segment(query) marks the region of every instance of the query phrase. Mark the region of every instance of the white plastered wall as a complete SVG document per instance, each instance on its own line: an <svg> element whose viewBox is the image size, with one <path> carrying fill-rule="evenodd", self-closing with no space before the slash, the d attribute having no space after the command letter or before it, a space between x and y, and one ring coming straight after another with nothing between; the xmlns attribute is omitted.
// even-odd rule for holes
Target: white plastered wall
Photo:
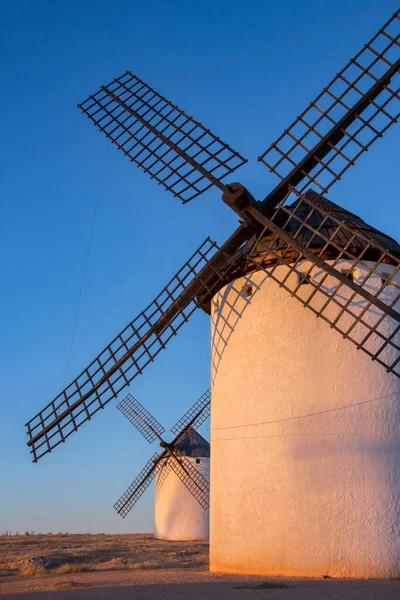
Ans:
<svg viewBox="0 0 400 600"><path fill-rule="evenodd" d="M194 497L170 467L169 468L169 459L158 468L156 476L155 523L155 537L160 539L173 540L206 540L209 536L209 509L205 510ZM187 457L188 459L208 482L210 477L210 459L206 457L199 457L200 463L196 463L196 458Z"/></svg>
<svg viewBox="0 0 400 600"><path fill-rule="evenodd" d="M214 297L212 311L212 376L210 562L211 570L273 575L389 578L400 576L400 380L359 350L260 271L228 285ZM381 283L378 277L367 282L370 290ZM378 315L370 310L365 318L374 321ZM357 310L362 310L365 300L357 298ZM336 286L336 281L329 277L325 286ZM363 270L355 269L355 278L360 280ZM314 268L313 277L321 277L321 272ZM310 293L311 286L305 284L303 293ZM252 285L252 295L247 297L248 284ZM384 265L385 273L393 268ZM387 334L393 325L389 323L386 329ZM376 342L371 337L370 349ZM343 270L350 266L343 261ZM282 276L287 267L281 266Z"/></svg>

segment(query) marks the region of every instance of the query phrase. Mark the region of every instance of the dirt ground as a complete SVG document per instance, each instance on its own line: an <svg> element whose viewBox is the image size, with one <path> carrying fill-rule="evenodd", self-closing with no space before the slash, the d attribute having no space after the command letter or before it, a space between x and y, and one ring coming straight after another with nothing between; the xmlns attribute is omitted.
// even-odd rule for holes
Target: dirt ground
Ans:
<svg viewBox="0 0 400 600"><path fill-rule="evenodd" d="M61 575L44 578L30 578L12 577L0 584L0 596L5 599L16 600L173 600L184 598L188 600L256 600L268 598L276 600L363 600L398 600L400 596L400 581L357 581L260 578L209 573L204 569L198 570L190 569L172 569L124 571L102 571L78 573L73 575ZM279 588L269 588L270 584L283 584L289 587Z"/></svg>
<svg viewBox="0 0 400 600"><path fill-rule="evenodd" d="M0 581L5 577L16 575L30 576L35 575L39 576L57 573L68 573L99 570L112 570L204 567L208 565L208 542L172 542L156 539L153 534L122 534L118 535L98 534L39 534L35 535L26 535L0 536Z"/></svg>
<svg viewBox="0 0 400 600"><path fill-rule="evenodd" d="M400 581L363 581L287 579L233 575L212 573L208 572L208 544L197 542L168 542L156 540L152 535L52 535L36 536L0 536L0 597L12 600L175 600L183 597L187 600L229 600L255 598L263 598L295 600L331 599L358 600L400 600Z"/></svg>

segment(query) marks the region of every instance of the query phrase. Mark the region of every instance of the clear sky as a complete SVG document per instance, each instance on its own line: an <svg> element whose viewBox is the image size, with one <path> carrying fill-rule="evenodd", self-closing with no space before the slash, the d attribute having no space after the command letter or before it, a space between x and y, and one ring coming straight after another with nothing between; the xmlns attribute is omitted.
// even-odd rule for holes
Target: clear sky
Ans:
<svg viewBox="0 0 400 600"><path fill-rule="evenodd" d="M148 491L125 521L111 507L154 451L116 410L115 402L50 455L33 465L27 448L24 423L53 398L155 295L208 234L221 244L238 222L213 189L184 207L112 147L108 148L102 186L100 182L107 141L76 108L76 104L128 68L199 120L250 160L236 176L260 199L277 181L256 159L359 48L393 13L399 3L373 0L288 0L280 2L265 0L184 0L141 2L133 0L0 0L1 113L0 176L1 313L0 530L111 532L152 531L153 490ZM209 318L200 311L129 389L166 427L170 427L209 385ZM399 240L399 127L393 127L333 189L329 197ZM96 200L100 188L100 197L71 358L67 361Z"/></svg>

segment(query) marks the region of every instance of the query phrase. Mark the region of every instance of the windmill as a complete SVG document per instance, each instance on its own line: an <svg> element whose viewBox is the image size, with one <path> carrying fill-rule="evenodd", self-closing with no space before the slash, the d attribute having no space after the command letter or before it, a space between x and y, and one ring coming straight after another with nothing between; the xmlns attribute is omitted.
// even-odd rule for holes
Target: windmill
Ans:
<svg viewBox="0 0 400 600"><path fill-rule="evenodd" d="M200 306L227 327L229 341L216 327L224 347L213 348L213 362L219 362L217 374L213 373L212 410L212 431L226 427L226 418L236 416L240 427L248 395L255 391L259 417L268 399L257 395L265 372L259 365L239 365L231 381L246 381L246 397L238 399L231 388L232 396L217 382L235 336L225 310L235 313L234 302L244 300L246 309L237 332L245 330L253 307L264 297L263 289L276 290L293 305L307 307L306 315L320 317L305 325L313 338L324 324L329 337L320 354L335 341L346 354L353 343L350 360L353 367L368 356L371 372L382 366L381 396L391 390L400 373L400 325L398 272L400 249L396 242L323 196L397 120L399 115L399 10L391 17L271 146L258 159L278 177L279 183L258 202L242 184L222 182L246 161L243 157L199 123L130 72L114 79L79 105L80 109L128 158L185 204L214 186L222 192L222 200L239 215L240 225L221 247L207 238L150 305L126 326L77 378L27 423L30 448L35 462L66 440L145 369ZM221 469L219 450L214 455L211 473L211 568L248 571L274 569L289 573L291 567L281 563L287 538L284 534L266 552L267 521L256 520L244 482L264 482L265 469L254 478L259 463L248 463L238 439L227 469ZM342 539L355 541L346 550L352 573L387 576L393 572L393 553L377 560L372 549L367 561L362 558L360 531L351 529ZM294 572L305 575L324 569L329 558L321 549L326 543L323 535L308 536L304 530L298 547L314 544L311 554L300 552L304 561L292 560ZM265 340L261 352L271 356L266 325L273 322L273 310L259 324ZM395 526L380 534L381 544L397 549ZM295 383L298 392L308 388L314 398L313 375L303 376ZM236 541L224 539L225 509ZM242 286L228 302L219 291L234 288L236 282ZM243 528L258 534L250 551ZM279 377L280 363L271 382L278 386L286 382ZM246 502L247 519L236 508L242 502ZM381 497L393 498L394 491L380 489ZM342 512L357 510L343 503ZM293 323L288 312L284 327ZM253 348L261 341L246 341ZM307 491L295 490L301 499ZM324 399L328 390L317 390ZM329 363L322 366L329 375ZM398 523L400 514L390 518Z"/></svg>
<svg viewBox="0 0 400 600"><path fill-rule="evenodd" d="M209 519L209 444L196 430L210 416L210 390L207 390L179 420L170 430L175 436L169 444L161 437L165 432L164 427L129 393L117 406L118 410L130 421L149 443L158 440L163 450L160 454L154 454L114 506L118 513L125 518L155 477L156 481L155 516L155 536L160 539L179 540L193 540L208 539Z"/></svg>

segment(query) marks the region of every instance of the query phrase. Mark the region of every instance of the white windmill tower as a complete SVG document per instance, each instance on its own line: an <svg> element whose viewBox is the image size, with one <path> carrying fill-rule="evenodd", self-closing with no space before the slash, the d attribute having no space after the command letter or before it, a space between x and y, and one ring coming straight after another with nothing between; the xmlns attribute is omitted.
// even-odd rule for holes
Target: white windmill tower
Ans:
<svg viewBox="0 0 400 600"><path fill-rule="evenodd" d="M400 380L384 371L378 360L396 367L400 345L399 322L385 317L382 311L348 284L355 283L398 311L400 282L399 264L400 244L315 192L308 192L290 205L283 207L273 218L309 251L324 258L349 280L345 283L318 266L284 239L267 232L255 243L245 264L232 281L214 296L212 304L212 432L213 456L211 478L211 569L216 570L290 576L373 577L399 577L400 548L400 440ZM350 344L339 336L338 332L355 344ZM377 358L373 364L368 353Z"/></svg>
<svg viewBox="0 0 400 600"><path fill-rule="evenodd" d="M175 437L169 444L161 438L166 429L129 393L117 406L121 413L133 424L149 443L158 439L163 450L161 454L152 457L114 506L121 516L125 517L155 477L156 482L155 491L155 536L160 539L182 541L187 540L207 540L209 535L209 488L210 466L210 444L196 430L210 415L210 392L208 389L171 429Z"/></svg>
<svg viewBox="0 0 400 600"><path fill-rule="evenodd" d="M114 398L157 357L199 306L213 316L213 360L210 546L212 570L364 577L399 577L400 550L400 474L398 430L400 417L398 398L400 375L399 247L394 241L322 197L399 118L399 9L260 159L281 181L259 202L242 184L222 182L246 161L240 154L129 71L99 89L78 107L126 156L171 193L186 203L214 186L223 192L222 200L240 216L240 225L221 247L207 238L153 301L123 329L78 377L27 423L29 445L35 462L62 442ZM311 186L319 191L306 193Z"/></svg>

